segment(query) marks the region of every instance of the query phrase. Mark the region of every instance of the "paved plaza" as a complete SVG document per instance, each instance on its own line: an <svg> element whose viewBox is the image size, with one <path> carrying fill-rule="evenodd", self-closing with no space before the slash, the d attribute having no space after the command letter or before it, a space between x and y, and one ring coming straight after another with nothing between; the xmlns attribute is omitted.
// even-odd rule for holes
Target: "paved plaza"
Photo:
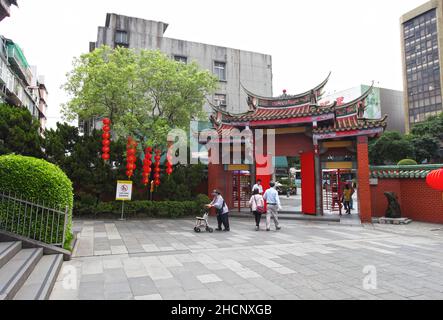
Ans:
<svg viewBox="0 0 443 320"><path fill-rule="evenodd" d="M76 220L73 229L79 232L72 260L64 263L50 299L139 299L189 300L222 299L233 300L260 299L443 299L443 230L437 225L416 223L406 226L381 225L349 226L340 224L283 220L281 232L255 232L252 219L239 218L231 219L232 231L228 233L193 233L193 219L175 220L109 221Z"/></svg>

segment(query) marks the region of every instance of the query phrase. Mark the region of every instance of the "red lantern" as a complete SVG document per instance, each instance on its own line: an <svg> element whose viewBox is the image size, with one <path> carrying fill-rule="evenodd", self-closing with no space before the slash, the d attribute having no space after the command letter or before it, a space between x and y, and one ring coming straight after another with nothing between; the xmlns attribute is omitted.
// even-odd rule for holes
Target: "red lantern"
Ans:
<svg viewBox="0 0 443 320"><path fill-rule="evenodd" d="M111 129L110 125L111 123L110 119L106 118L102 119L103 124L103 128L102 143L103 146L102 151L103 152L102 157L103 160L108 161L110 158L110 154L109 156L110 150L110 144L111 144L110 140L111 136L110 133Z"/></svg>
<svg viewBox="0 0 443 320"><path fill-rule="evenodd" d="M160 180L155 180L155 184L157 187L160 186L161 183Z"/></svg>
<svg viewBox="0 0 443 320"><path fill-rule="evenodd" d="M433 171L429 173L426 179L427 184L433 189L440 191L443 191L443 167L442 169L436 170Z"/></svg>
<svg viewBox="0 0 443 320"><path fill-rule="evenodd" d="M136 154L137 154L136 146L137 148L137 143L132 137L128 137L127 147L126 154L126 165L127 171L126 173L129 179L130 178L132 177L137 167L136 164L137 158Z"/></svg>

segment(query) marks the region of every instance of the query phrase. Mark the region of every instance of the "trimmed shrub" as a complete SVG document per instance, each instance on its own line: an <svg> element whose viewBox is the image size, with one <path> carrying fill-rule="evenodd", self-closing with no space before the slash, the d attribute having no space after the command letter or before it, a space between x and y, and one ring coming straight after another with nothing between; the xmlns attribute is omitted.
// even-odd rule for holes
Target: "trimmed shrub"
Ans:
<svg viewBox="0 0 443 320"><path fill-rule="evenodd" d="M131 218L177 218L195 216L200 215L205 205L210 202L209 198L205 195L198 195L195 200L191 201L130 201L125 203L125 216ZM119 217L121 213L122 202L118 201L106 202L101 202L97 205L90 199L82 197L82 201L76 201L74 208L74 216L100 216Z"/></svg>
<svg viewBox="0 0 443 320"><path fill-rule="evenodd" d="M415 160L411 159L404 159L400 161L399 161L397 165L400 166L417 165L417 162Z"/></svg>
<svg viewBox="0 0 443 320"><path fill-rule="evenodd" d="M72 224L73 192L72 183L63 171L58 167L44 160L28 157L16 155L9 155L5 156L0 156L0 190L7 194L9 193L25 200L52 208L59 208L63 211L68 208L69 215L67 225L64 247L69 250L69 245L72 239ZM18 232L35 227L23 225L29 220L24 218L27 212L23 210L19 210L24 219L18 219L12 223ZM58 223L60 224L59 233L63 230L63 221L51 221L53 216L46 214L46 225L51 226ZM0 218L4 221L8 215L6 211L11 209L4 206L0 208ZM53 234L52 239L47 242L56 243L55 239L60 239L60 235ZM24 231L22 235L26 235ZM42 232L42 230L37 231Z"/></svg>

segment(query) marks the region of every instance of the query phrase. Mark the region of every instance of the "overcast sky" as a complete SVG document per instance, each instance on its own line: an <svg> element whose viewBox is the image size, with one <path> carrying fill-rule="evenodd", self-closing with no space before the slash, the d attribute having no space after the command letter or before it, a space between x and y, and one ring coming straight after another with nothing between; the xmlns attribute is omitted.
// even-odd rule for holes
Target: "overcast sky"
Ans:
<svg viewBox="0 0 443 320"><path fill-rule="evenodd" d="M340 91L363 83L378 82L378 86L402 90L402 81L399 20L401 15L425 2L425 0L319 0L312 1L291 0L156 0L18 0L19 8L12 8L12 16L0 22L0 34L12 39L22 47L30 65L37 65L39 74L45 75L49 94L49 127L60 121L59 105L67 99L60 87L65 80L65 74L70 70L73 57L88 52L89 41L97 41L97 26L104 26L107 12L115 13L166 22L169 26L166 37L206 43L271 54L273 58L274 94L278 96L284 88L290 93L298 93L309 89L323 80L330 71L334 72L326 89L329 92Z"/></svg>

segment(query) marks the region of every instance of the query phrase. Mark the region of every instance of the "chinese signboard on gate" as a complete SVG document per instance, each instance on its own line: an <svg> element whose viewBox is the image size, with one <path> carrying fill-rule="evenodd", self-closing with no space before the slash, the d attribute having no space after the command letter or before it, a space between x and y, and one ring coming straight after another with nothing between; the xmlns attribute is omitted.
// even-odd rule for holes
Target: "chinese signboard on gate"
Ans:
<svg viewBox="0 0 443 320"><path fill-rule="evenodd" d="M117 185L116 198L117 201L131 201L132 195L132 181L117 181Z"/></svg>

